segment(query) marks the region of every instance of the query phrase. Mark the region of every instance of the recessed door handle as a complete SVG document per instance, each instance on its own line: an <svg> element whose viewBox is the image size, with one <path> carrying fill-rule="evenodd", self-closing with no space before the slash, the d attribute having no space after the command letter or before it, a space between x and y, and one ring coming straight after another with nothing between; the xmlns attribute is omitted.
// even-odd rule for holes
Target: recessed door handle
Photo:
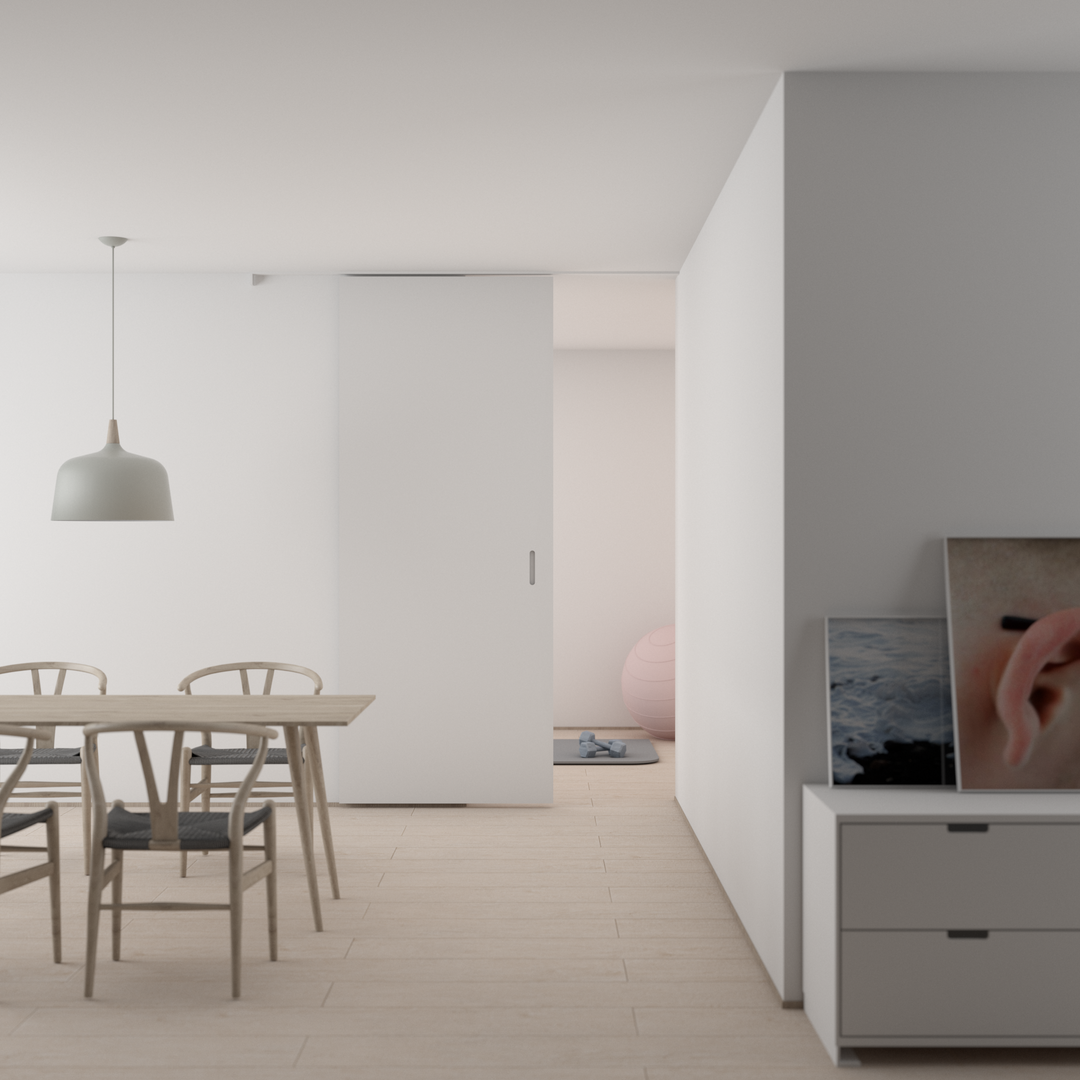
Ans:
<svg viewBox="0 0 1080 1080"><path fill-rule="evenodd" d="M983 833L988 832L989 825L981 823L949 823L946 828L950 832L976 832Z"/></svg>
<svg viewBox="0 0 1080 1080"><path fill-rule="evenodd" d="M989 931L985 930L948 930L947 935L949 939L988 939Z"/></svg>
<svg viewBox="0 0 1080 1080"><path fill-rule="evenodd" d="M530 585L535 585L535 551L530 551L529 556L529 581Z"/></svg>

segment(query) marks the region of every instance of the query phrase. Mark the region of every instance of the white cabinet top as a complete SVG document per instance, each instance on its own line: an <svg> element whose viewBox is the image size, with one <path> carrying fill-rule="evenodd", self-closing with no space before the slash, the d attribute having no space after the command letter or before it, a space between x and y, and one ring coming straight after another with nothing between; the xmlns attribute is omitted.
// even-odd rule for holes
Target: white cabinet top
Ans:
<svg viewBox="0 0 1080 1080"><path fill-rule="evenodd" d="M829 787L825 785L804 785L807 796L815 799L840 819L848 821L894 819L908 821L914 818L966 820L1073 819L1080 821L1080 792L959 792L953 789L885 788L862 786Z"/></svg>

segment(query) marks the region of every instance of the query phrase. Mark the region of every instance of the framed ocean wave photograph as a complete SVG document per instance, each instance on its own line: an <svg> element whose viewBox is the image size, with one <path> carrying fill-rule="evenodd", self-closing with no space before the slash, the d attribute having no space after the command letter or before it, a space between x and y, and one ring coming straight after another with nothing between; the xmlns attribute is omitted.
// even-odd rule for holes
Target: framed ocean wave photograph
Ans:
<svg viewBox="0 0 1080 1080"><path fill-rule="evenodd" d="M910 786L955 787L956 779L947 619L928 617L826 618L826 643L831 785Z"/></svg>

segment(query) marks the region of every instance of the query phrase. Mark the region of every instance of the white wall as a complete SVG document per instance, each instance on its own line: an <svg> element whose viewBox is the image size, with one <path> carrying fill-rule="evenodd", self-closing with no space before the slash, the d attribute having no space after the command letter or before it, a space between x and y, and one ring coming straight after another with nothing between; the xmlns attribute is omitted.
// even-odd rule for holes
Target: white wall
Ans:
<svg viewBox="0 0 1080 1080"><path fill-rule="evenodd" d="M821 621L830 612L944 612L943 535L1080 536L1080 472L1076 469L1080 323L1080 77L1073 75L842 75L787 75L787 374L786 401L787 957L792 988L799 959L799 786L827 776L824 664Z"/></svg>
<svg viewBox="0 0 1080 1080"><path fill-rule="evenodd" d="M555 725L582 729L636 724L623 705L620 680L623 663L633 644L651 630L675 621L675 378L673 351L607 350L556 351L554 373L554 635Z"/></svg>
<svg viewBox="0 0 1080 1080"><path fill-rule="evenodd" d="M782 81L774 92L681 271L678 284L677 418L677 661L678 683L677 797L778 988L785 989L784 920L784 714L782 646L784 618L784 102Z"/></svg>
<svg viewBox="0 0 1080 1080"><path fill-rule="evenodd" d="M118 416L124 446L157 458L169 469L177 520L172 523L52 523L49 516L56 470L64 459L101 448L108 416L108 275L0 275L0 346L5 392L0 397L0 442L10 466L0 473L0 542L9 572L0 579L0 663L39 658L76 658L103 667L115 693L171 693L182 675L200 666L236 658L278 658L307 664L322 673L328 693L337 689L337 504L336 279L268 277L253 287L249 275L146 275L118 274ZM558 709L570 726L631 722L622 706L618 680L625 654L641 634L673 619L673 469L673 398L671 353L579 353L571 368L559 361L559 418L562 542L556 549L564 579L579 582L557 610L557 692L574 714ZM140 785L134 756L121 749L103 759L109 794L135 799ZM336 733L323 733L331 794L334 798ZM650 283L658 327L670 279ZM650 492L651 513L638 514L639 475ZM29 692L29 678L0 682L0 692ZM89 688L72 678L68 692Z"/></svg>
<svg viewBox="0 0 1080 1080"><path fill-rule="evenodd" d="M558 274L553 277L554 345L556 350L672 350L675 346L676 278L673 274Z"/></svg>
<svg viewBox="0 0 1080 1080"><path fill-rule="evenodd" d="M0 502L0 542L5 570L0 579L0 664L40 659L68 659L100 666L115 693L172 693L183 675L203 665L245 659L278 659L308 665L322 673L328 693L336 691L336 283L332 278L267 278L253 288L250 275L119 275L117 281L117 415L124 448L161 460L170 474L176 522L50 522L55 471L66 458L101 449L109 415L109 280L107 275L0 275L0 356L5 380L0 402ZM102 754L103 777L109 796L138 798L142 779L127 735L122 750ZM30 693L29 677L10 676L0 680L0 691ZM329 732L325 751L332 762L337 740Z"/></svg>

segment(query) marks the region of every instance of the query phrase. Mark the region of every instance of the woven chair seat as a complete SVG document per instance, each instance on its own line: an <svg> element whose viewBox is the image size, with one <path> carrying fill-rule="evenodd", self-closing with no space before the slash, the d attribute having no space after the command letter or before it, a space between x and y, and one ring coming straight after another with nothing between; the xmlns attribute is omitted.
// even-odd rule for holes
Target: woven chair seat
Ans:
<svg viewBox="0 0 1080 1080"><path fill-rule="evenodd" d="M178 828L180 850L216 850L229 848L228 812L180 812ZM103 847L128 850L149 849L151 837L150 813L134 813L120 807L109 810L107 832ZM244 835L262 823L271 813L271 807L262 807L255 811L244 814Z"/></svg>
<svg viewBox="0 0 1080 1080"><path fill-rule="evenodd" d="M0 836L5 837L36 824L45 822L51 818L53 812L51 807L47 807L31 813L2 813L2 827L0 827Z"/></svg>
<svg viewBox="0 0 1080 1080"><path fill-rule="evenodd" d="M217 748L210 746L192 747L191 756L192 763L231 765L250 765L254 763L257 752L254 748ZM265 762L268 765L288 764L287 751L283 748L272 748L268 752Z"/></svg>
<svg viewBox="0 0 1080 1080"><path fill-rule="evenodd" d="M46 749L33 749L30 764L68 764L77 765L81 763L81 747L57 747ZM13 765L17 763L23 750L11 749L1 749L0 754L0 765Z"/></svg>

